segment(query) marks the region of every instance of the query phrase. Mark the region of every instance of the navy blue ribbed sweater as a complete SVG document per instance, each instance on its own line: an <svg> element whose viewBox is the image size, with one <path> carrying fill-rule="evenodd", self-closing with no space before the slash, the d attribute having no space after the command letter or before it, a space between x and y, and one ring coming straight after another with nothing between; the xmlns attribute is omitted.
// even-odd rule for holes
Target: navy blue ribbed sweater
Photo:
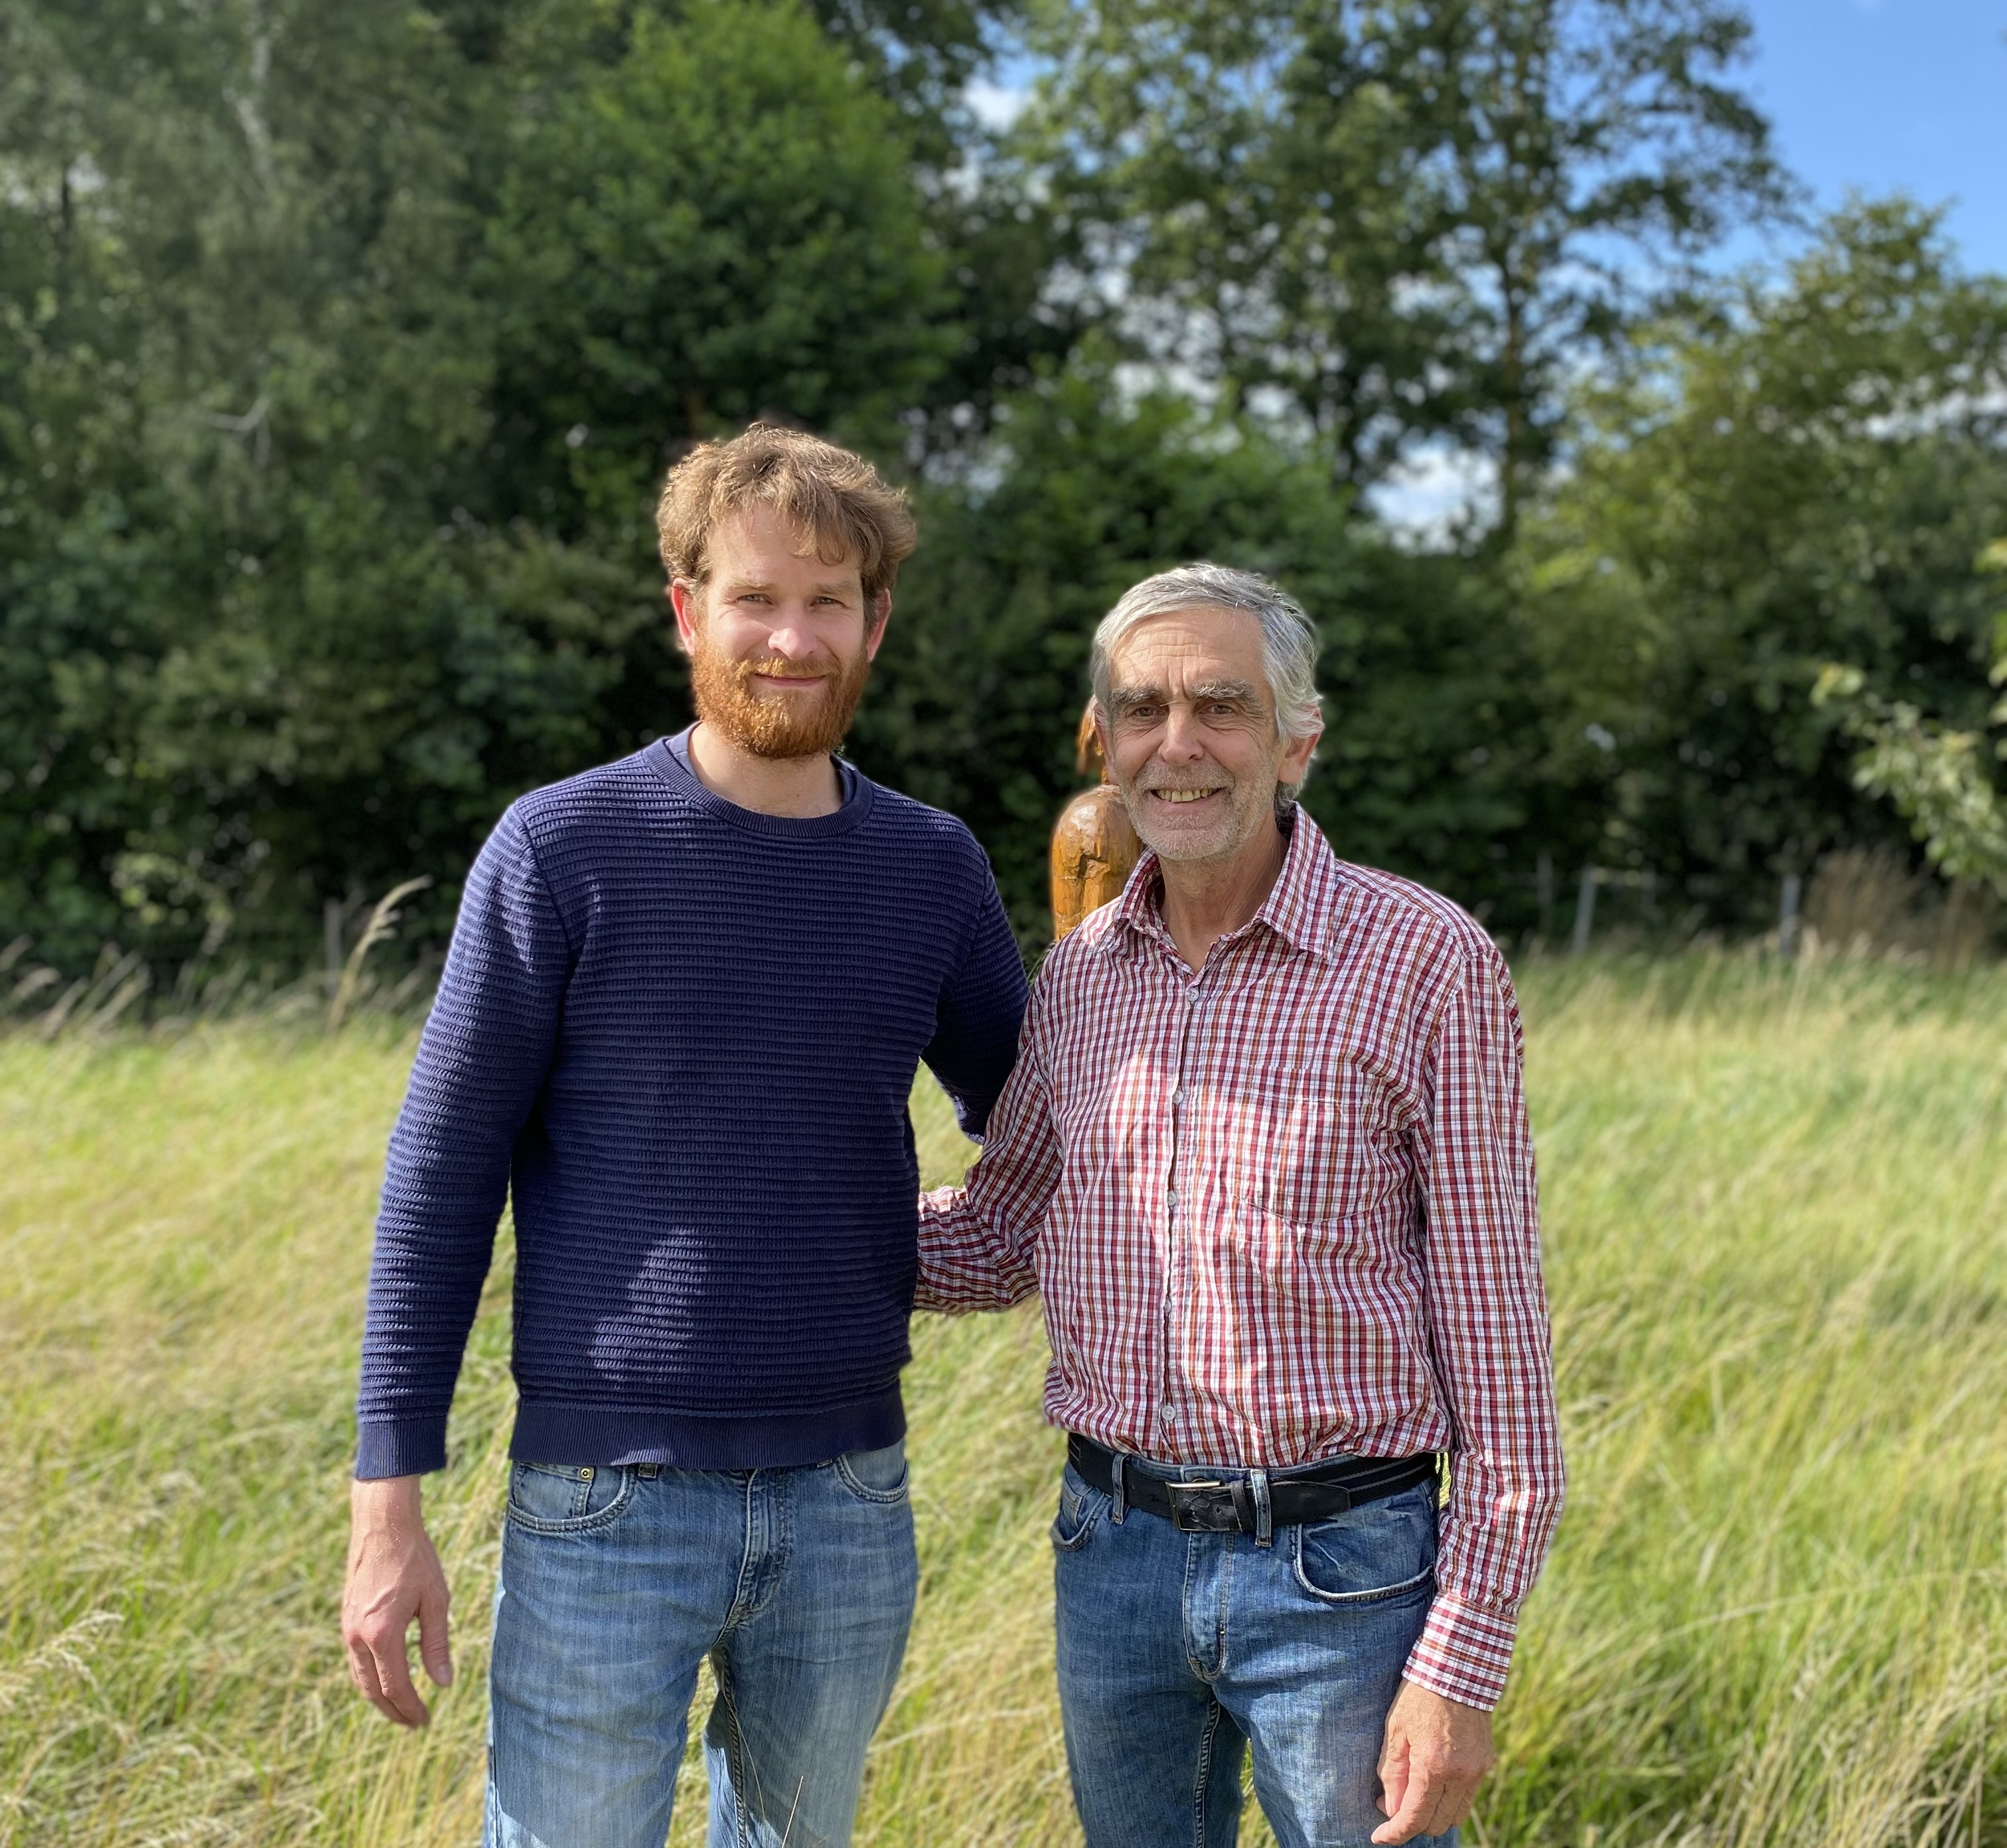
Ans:
<svg viewBox="0 0 2007 1848"><path fill-rule="evenodd" d="M842 807L822 818L770 817L724 802L694 778L682 738L524 797L507 810L471 871L446 965L390 1144L370 1282L358 1408L360 1477L414 1474L443 1464L447 1412L506 1194L512 1197L517 1240L513 1366L520 1402L511 1453L520 1460L742 1469L802 1464L894 1441L905 1429L898 1388L916 1271L916 1164L906 1099L922 1058L954 1097L964 1128L978 1134L1012 1063L1025 991L1021 965L984 855L963 824L846 770Z"/></svg>

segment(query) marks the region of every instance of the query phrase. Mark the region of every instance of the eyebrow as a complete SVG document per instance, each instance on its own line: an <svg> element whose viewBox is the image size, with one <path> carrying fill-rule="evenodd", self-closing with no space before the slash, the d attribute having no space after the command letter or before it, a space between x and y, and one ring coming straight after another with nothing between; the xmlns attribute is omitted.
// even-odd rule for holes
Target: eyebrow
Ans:
<svg viewBox="0 0 2007 1848"><path fill-rule="evenodd" d="M854 578L845 580L827 580L817 581L810 587L810 595L862 595L861 583ZM751 592L772 592L777 587L771 580L726 577L722 581L725 594L734 594Z"/></svg>
<svg viewBox="0 0 2007 1848"><path fill-rule="evenodd" d="M1258 703L1256 688L1250 683L1236 680L1217 680L1198 683L1188 689L1187 697L1193 702L1208 701ZM1110 702L1118 711L1145 703L1167 703L1170 697L1165 688L1129 686L1111 689Z"/></svg>

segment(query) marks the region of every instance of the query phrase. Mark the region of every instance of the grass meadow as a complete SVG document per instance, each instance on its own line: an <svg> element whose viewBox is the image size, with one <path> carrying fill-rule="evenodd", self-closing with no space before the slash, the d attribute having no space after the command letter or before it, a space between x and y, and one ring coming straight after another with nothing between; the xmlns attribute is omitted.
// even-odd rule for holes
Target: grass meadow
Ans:
<svg viewBox="0 0 2007 1848"><path fill-rule="evenodd" d="M1533 966L1525 978L1550 1278L1573 1492L1501 1715L1501 1762L1467 1836L1481 1845L2007 1844L2007 975L1942 977L1860 963L1777 965L1724 956ZM510 1261L506 1233L461 1382L448 1472L429 1483L429 1516L455 1586L457 1680L425 1734L395 1733L350 1691L336 1638L354 1365L372 1201L412 1042L409 1027L364 1017L332 1039L258 1019L78 1042L0 1039L0 1846L306 1843L377 1848L473 1843L479 1831L485 1621L504 1487ZM919 1325L908 1386L924 1575L920 1610L897 1703L875 1744L859 1839L884 1847L1074 1842L1050 1673L1049 1545L1059 1447L1035 1412L1045 1345L1035 1315ZM956 1172L965 1155L939 1096L924 1084L914 1107L930 1180ZM700 1773L690 1766L674 1841L700 1839Z"/></svg>

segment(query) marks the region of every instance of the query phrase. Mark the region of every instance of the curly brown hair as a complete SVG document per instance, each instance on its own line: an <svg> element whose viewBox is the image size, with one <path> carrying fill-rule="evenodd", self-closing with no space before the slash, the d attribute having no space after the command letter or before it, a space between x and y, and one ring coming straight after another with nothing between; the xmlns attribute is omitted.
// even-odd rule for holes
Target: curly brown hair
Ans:
<svg viewBox="0 0 2007 1848"><path fill-rule="evenodd" d="M721 520L753 505L767 505L799 534L812 538L817 555L827 564L855 556L867 601L893 587L899 565L917 545L917 531L903 490L890 487L867 460L816 436L758 421L737 437L702 443L668 471L656 510L661 558L671 577L702 585L709 576L711 538Z"/></svg>

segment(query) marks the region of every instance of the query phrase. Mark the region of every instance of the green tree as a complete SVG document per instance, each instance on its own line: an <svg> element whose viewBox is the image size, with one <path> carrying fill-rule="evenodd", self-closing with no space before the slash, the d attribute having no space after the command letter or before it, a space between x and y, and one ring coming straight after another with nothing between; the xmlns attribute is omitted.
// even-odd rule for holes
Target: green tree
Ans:
<svg viewBox="0 0 2007 1848"><path fill-rule="evenodd" d="M1581 447L1526 531L1517 559L1526 618L1558 704L1553 774L1601 788L1602 860L1656 867L1722 922L1754 922L1773 900L1777 874L1808 868L1825 849L1896 835L1895 817L1856 785L1850 742L1809 697L1822 665L1836 659L1854 665L1867 694L1933 714L1953 733L1981 727L1997 590L1975 567L2007 497L2007 284L1958 272L1935 216L1899 202L1857 205L1836 216L1781 283L1753 273L1725 291L1712 315L1663 328L1638 346L1627 376L1589 398Z"/></svg>
<svg viewBox="0 0 2007 1848"><path fill-rule="evenodd" d="M501 445L518 474L499 478L513 504L577 520L630 520L668 460L690 442L768 414L886 443L957 341L941 258L928 245L898 118L836 58L813 19L785 2L693 0L673 16L637 16L619 58L600 69L545 70L517 101L506 176L488 235L493 261L482 282L499 313L496 405Z"/></svg>
<svg viewBox="0 0 2007 1848"><path fill-rule="evenodd" d="M1890 799L1924 844L1928 859L1951 880L1984 880L2007 898L2007 802L1988 765L1981 732L1947 728L1933 721L1909 700L1885 699L1869 691L1861 670L1837 662L1824 668L1814 689L1814 704L1836 709L1847 735L1864 747L1854 767L1855 784L1870 794ZM1995 658L1989 679L1995 688L2007 685L2007 607L1995 619ZM1995 541L1979 558L1983 570L2007 573L2007 541ZM1987 715L1991 725L2007 725L2007 697L2002 697ZM2007 740L2001 740L1991 750L1994 759L2007 761Z"/></svg>
<svg viewBox="0 0 2007 1848"><path fill-rule="evenodd" d="M347 409L328 389L332 358L309 332L312 312L340 324L359 294L349 259L376 240L395 260L404 243L424 244L436 162L427 44L387 30L382 8L301 17L291 57L273 58L272 16L232 8L164 19L144 7L109 5L83 16L53 7L12 7L5 16L8 108L0 138L9 181L0 208L0 464L7 518L0 529L0 615L9 761L0 777L9 918L36 929L47 950L88 949L120 923L109 873L120 853L150 848L183 866L212 915L227 900L211 873L245 814L219 791L157 772L139 744L135 683L218 619L218 606L263 570L261 553L245 544L276 483ZM439 404L438 390L400 403L386 394L372 448L379 477L396 464L395 439ZM453 387L450 340L422 355L379 350L382 371ZM330 153L349 184L331 196L302 154ZM373 202L376 230L355 227Z"/></svg>
<svg viewBox="0 0 2007 1848"><path fill-rule="evenodd" d="M1453 441L1492 458L1501 471L1504 526L1553 451L1563 383L1587 355L1627 327L1654 291L1732 227L1775 208L1784 196L1762 117L1727 79L1748 47L1748 19L1734 0L1373 0L1337 7L1296 0L1078 0L1049 13L1040 42L1055 62L1026 130L1027 157L1049 172L1071 213L1095 227L1102 262L1123 278L1125 313L1154 354L1219 383L1235 408L1281 416L1318 435L1344 480L1370 481L1420 437Z"/></svg>
<svg viewBox="0 0 2007 1848"><path fill-rule="evenodd" d="M10 9L0 213L0 908L50 956L86 961L105 936L137 940L171 963L228 928L236 943L292 963L314 942L320 904L433 873L429 928L443 925L473 845L510 795L623 749L680 718L682 672L667 639L648 522L651 481L695 400L724 420L762 409L891 438L948 343L947 308L902 116L852 58L790 5L511 12L500 55L458 23L373 0L337 9L266 5L161 13L132 1L77 17L52 5Z"/></svg>

